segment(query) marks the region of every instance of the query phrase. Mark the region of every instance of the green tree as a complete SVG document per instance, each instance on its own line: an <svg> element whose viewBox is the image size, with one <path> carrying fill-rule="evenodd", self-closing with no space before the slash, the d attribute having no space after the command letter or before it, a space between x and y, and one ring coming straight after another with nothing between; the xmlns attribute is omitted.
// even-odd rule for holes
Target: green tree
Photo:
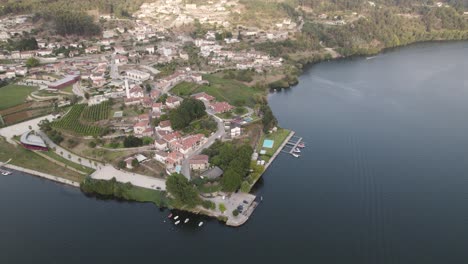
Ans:
<svg viewBox="0 0 468 264"><path fill-rule="evenodd" d="M137 159L133 159L131 163L132 167L135 168L139 167L140 164L139 163Z"/></svg>
<svg viewBox="0 0 468 264"><path fill-rule="evenodd" d="M219 205L219 209L224 215L224 213L227 209L225 205L222 203L220 203Z"/></svg>
<svg viewBox="0 0 468 264"><path fill-rule="evenodd" d="M36 58L33 57L29 58L28 58L26 62L26 66L27 68L31 68L36 67L40 65L40 61Z"/></svg>
<svg viewBox="0 0 468 264"><path fill-rule="evenodd" d="M177 205L182 207L185 206L192 208L201 203L201 200L195 187L191 185L189 181L182 175L177 173L169 176L166 181L166 186L169 193L175 198L175 202Z"/></svg>
<svg viewBox="0 0 468 264"><path fill-rule="evenodd" d="M222 178L221 183L224 191L229 192L235 192L240 187L242 180L242 175L237 172L233 169L228 169L230 170L225 171Z"/></svg>

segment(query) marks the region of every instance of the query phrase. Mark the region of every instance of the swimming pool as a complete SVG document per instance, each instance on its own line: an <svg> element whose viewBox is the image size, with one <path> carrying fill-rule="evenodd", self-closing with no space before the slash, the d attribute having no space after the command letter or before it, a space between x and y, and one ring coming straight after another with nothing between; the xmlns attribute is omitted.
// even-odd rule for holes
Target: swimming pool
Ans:
<svg viewBox="0 0 468 264"><path fill-rule="evenodd" d="M273 148L274 142L274 140L265 139L263 144L263 148Z"/></svg>

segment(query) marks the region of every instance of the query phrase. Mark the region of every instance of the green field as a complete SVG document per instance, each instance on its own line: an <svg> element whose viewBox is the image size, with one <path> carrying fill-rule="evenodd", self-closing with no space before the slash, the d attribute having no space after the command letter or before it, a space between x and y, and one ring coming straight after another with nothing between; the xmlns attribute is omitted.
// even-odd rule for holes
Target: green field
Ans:
<svg viewBox="0 0 468 264"><path fill-rule="evenodd" d="M46 155L55 160L64 164L68 167L70 167L88 174L88 175L94 172L94 169L75 163L69 160L50 150L51 151L45 152L40 152ZM88 164L89 161L83 158L82 164Z"/></svg>
<svg viewBox="0 0 468 264"><path fill-rule="evenodd" d="M0 110L2 110L21 104L25 102L25 100L30 93L38 89L37 87L26 86L10 84L10 85L5 86L0 88Z"/></svg>
<svg viewBox="0 0 468 264"><path fill-rule="evenodd" d="M193 83L182 83L174 87L171 92L177 95L184 96L200 92L205 92L210 95L215 97L217 101L226 101L233 105L246 105L252 107L255 105L255 98L264 95L264 91L254 89L236 80L230 79L225 79L216 75L203 75L204 80L209 81L210 85L197 85Z"/></svg>
<svg viewBox="0 0 468 264"><path fill-rule="evenodd" d="M14 146L10 144L0 137L0 162L4 162L12 158L11 164L49 174L74 181L80 182L84 179L84 175L74 172L59 166L29 150L26 149L20 146Z"/></svg>
<svg viewBox="0 0 468 264"><path fill-rule="evenodd" d="M262 155L262 159L267 161L271 158L288 136L289 135L291 131L285 129L280 128L275 132L267 135L263 134L259 142L259 144L257 150L258 152L263 149L266 150L266 154ZM274 141L274 143L273 148L262 148L263 144L263 143L265 139L275 140Z"/></svg>

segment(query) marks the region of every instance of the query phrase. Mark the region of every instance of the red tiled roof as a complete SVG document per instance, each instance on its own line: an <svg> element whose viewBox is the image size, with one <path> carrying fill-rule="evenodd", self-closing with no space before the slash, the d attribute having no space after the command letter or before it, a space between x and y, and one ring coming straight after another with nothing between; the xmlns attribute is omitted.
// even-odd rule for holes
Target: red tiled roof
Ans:
<svg viewBox="0 0 468 264"><path fill-rule="evenodd" d="M163 128L167 127L171 127L171 123L170 120L164 120L165 121L161 121L159 124L160 127Z"/></svg>
<svg viewBox="0 0 468 264"><path fill-rule="evenodd" d="M205 164L209 162L209 156L205 155L197 155L193 156L189 161L189 164Z"/></svg>

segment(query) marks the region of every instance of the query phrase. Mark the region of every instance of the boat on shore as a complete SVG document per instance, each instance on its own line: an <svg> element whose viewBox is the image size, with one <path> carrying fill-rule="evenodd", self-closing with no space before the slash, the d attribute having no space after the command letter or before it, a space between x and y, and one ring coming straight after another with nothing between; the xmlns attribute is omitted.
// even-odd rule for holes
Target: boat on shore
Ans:
<svg viewBox="0 0 468 264"><path fill-rule="evenodd" d="M7 176L11 174L12 174L12 172L0 169L0 173L5 176Z"/></svg>

